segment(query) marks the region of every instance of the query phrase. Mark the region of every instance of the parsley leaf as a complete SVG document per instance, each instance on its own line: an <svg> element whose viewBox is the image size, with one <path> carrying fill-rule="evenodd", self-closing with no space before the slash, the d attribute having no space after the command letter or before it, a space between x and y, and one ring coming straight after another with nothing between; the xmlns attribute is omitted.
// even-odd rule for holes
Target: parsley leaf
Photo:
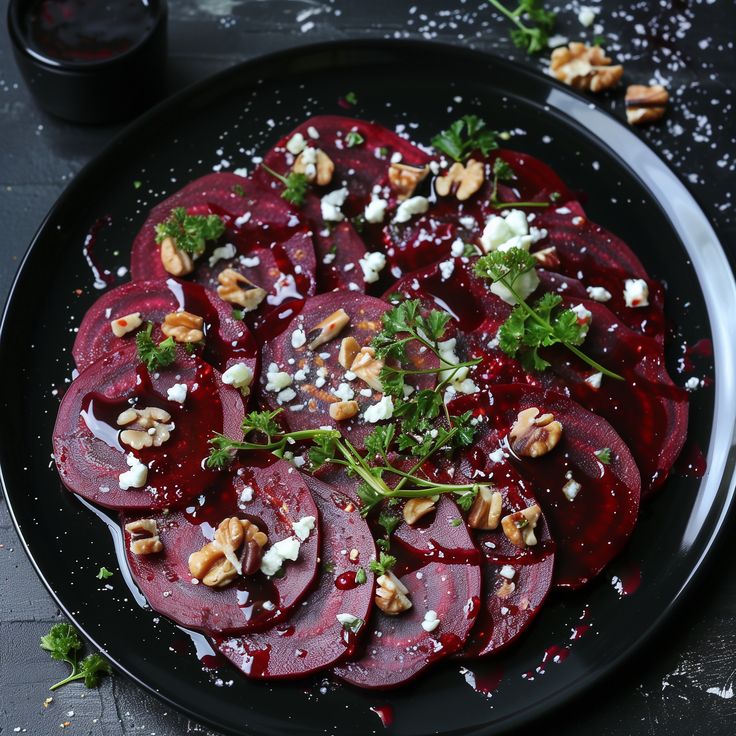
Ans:
<svg viewBox="0 0 736 736"><path fill-rule="evenodd" d="M80 664L79 673L76 679L83 679L86 687L90 689L97 686L102 676L106 674L111 674L111 668L109 662L99 654L94 653L87 656Z"/></svg>
<svg viewBox="0 0 736 736"><path fill-rule="evenodd" d="M173 338L169 337L157 344L153 341L152 337L153 323L149 321L145 330L141 331L136 334L136 344L139 360L146 365L149 372L153 372L161 368L171 365L176 360L176 344Z"/></svg>
<svg viewBox="0 0 736 736"><path fill-rule="evenodd" d="M375 560L371 561L369 567L370 571L378 575L382 575L389 571L397 562L396 557L385 553L381 552L379 556L379 560Z"/></svg>
<svg viewBox="0 0 736 736"><path fill-rule="evenodd" d="M345 139L346 144L348 148L352 148L360 145L365 141L362 135L356 131L351 130L346 134Z"/></svg>
<svg viewBox="0 0 736 736"><path fill-rule="evenodd" d="M395 515L385 510L379 514L378 523L385 531L387 538L391 536L401 522L401 517Z"/></svg>
<svg viewBox="0 0 736 736"><path fill-rule="evenodd" d="M106 568L107 567L102 566L99 570L98 574L96 575L97 579L104 580L109 578L113 576L113 573Z"/></svg>
<svg viewBox="0 0 736 736"><path fill-rule="evenodd" d="M266 165L262 164L260 165L272 176L281 182L285 187L281 194L282 198L298 207L303 205L309 186L309 181L304 173L289 172L286 176L279 174Z"/></svg>
<svg viewBox="0 0 736 736"><path fill-rule="evenodd" d="M99 654L90 654L78 663L79 652L82 648L82 643L74 627L67 623L60 623L53 626L47 635L41 637L40 644L41 648L49 652L52 658L58 661L66 661L73 669L68 677L51 686L52 691L72 681L83 680L86 687L91 688L96 687L102 674L111 674L110 664Z"/></svg>
<svg viewBox="0 0 736 736"><path fill-rule="evenodd" d="M242 424L242 429L244 437L253 432L259 432L267 436L269 440L272 436L281 434L282 430L275 418L282 412L281 408L273 411L253 411L245 415Z"/></svg>
<svg viewBox="0 0 736 736"><path fill-rule="evenodd" d="M235 184L231 187L231 191L238 196L243 197L245 196L245 191L243 187L239 184Z"/></svg>
<svg viewBox="0 0 736 736"><path fill-rule="evenodd" d="M594 454L600 462L606 465L610 464L612 457L612 452L610 448L606 447L593 452Z"/></svg>
<svg viewBox="0 0 736 736"><path fill-rule="evenodd" d="M357 96L354 91L349 91L344 97L345 101L349 103L350 105L355 106L358 102Z"/></svg>
<svg viewBox="0 0 736 736"><path fill-rule="evenodd" d="M360 585L367 583L367 575L365 570L363 567L359 567L355 573L355 584Z"/></svg>
<svg viewBox="0 0 736 736"><path fill-rule="evenodd" d="M556 13L552 11L548 11L543 8L541 0L519 0L517 7L513 11L498 0L488 0L492 5L516 26L510 33L511 39L517 47L521 48L532 54L546 49L549 36L555 25Z"/></svg>
<svg viewBox="0 0 736 736"><path fill-rule="evenodd" d="M455 500L460 508L465 511L469 511L473 505L478 493L478 487L466 491L456 496Z"/></svg>
<svg viewBox="0 0 736 736"><path fill-rule="evenodd" d="M496 158L493 165L493 184L490 199L493 204L498 203L498 186L499 182L506 182L514 180L516 177L513 168L505 161L501 158Z"/></svg>
<svg viewBox="0 0 736 736"><path fill-rule="evenodd" d="M395 434L395 424L386 424L384 425L377 425L370 435L366 439L364 445L369 456L380 456L385 458L388 454L392 442Z"/></svg>
<svg viewBox="0 0 736 736"><path fill-rule="evenodd" d="M217 215L189 215L185 208L179 207L173 209L166 220L155 226L155 241L160 244L165 238L170 237L175 241L176 247L180 250L195 256L199 255L204 252L207 241L214 241L220 238L226 229L222 218Z"/></svg>
<svg viewBox="0 0 736 736"><path fill-rule="evenodd" d="M466 115L453 123L448 129L443 131L434 137L431 142L432 146L458 162L463 162L470 156L472 152L478 150L485 156L492 150L498 147L497 139L498 133L487 128L484 120L474 115Z"/></svg>
<svg viewBox="0 0 736 736"><path fill-rule="evenodd" d="M335 458L337 446L336 436L319 436L313 439L314 444L309 450L309 458L315 471Z"/></svg>

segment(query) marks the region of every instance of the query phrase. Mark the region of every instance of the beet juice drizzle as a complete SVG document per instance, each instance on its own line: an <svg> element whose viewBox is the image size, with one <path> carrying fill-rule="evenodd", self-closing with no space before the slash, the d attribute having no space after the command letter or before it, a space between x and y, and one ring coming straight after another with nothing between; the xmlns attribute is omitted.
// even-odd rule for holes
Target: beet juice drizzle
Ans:
<svg viewBox="0 0 736 736"><path fill-rule="evenodd" d="M121 55L133 48L148 35L155 25L155 3L149 3L142 0L116 0L112 2L101 2L97 0L34 0L26 12L24 20L24 29L31 53L44 60L63 62L90 63L104 61Z"/></svg>

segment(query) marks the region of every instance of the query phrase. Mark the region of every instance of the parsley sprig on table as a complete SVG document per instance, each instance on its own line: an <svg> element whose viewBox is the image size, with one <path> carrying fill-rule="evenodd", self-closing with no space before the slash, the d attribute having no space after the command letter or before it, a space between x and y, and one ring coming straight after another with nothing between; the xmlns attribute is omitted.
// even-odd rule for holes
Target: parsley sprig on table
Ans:
<svg viewBox="0 0 736 736"><path fill-rule="evenodd" d="M513 11L498 0L489 0L490 4L513 23L515 27L510 33L511 38L516 46L523 49L532 54L546 49L549 35L555 26L556 12L544 10L541 0L519 0L517 7Z"/></svg>
<svg viewBox="0 0 736 736"><path fill-rule="evenodd" d="M46 636L41 637L40 644L41 648L48 652L54 660L67 662L72 668L71 675L51 686L50 690L53 691L72 681L83 680L86 688L93 688L97 686L101 677L106 674L111 674L110 664L98 653L91 654L79 661L79 656L82 649L82 643L74 627L67 623L54 624Z"/></svg>
<svg viewBox="0 0 736 736"><path fill-rule="evenodd" d="M284 189L281 194L282 198L298 207L303 205L309 186L309 181L304 173L290 172L285 176L278 173L269 167L264 163L262 166L268 173L279 181L284 185Z"/></svg>
<svg viewBox="0 0 736 736"><path fill-rule="evenodd" d="M536 259L521 248L511 248L505 252L495 251L479 258L475 265L475 274L504 286L513 296L517 303L506 321L499 330L499 348L512 357L518 357L525 369L543 371L551 364L540 356L538 351L542 348L561 344L597 371L613 379L624 380L622 376L609 370L585 354L577 347L583 343L587 331L585 326L580 324L576 313L570 309L560 309L562 299L558 294L546 293L532 306L528 304L515 288L520 277L534 268Z"/></svg>
<svg viewBox="0 0 736 736"><path fill-rule="evenodd" d="M139 360L146 365L149 372L153 372L161 368L172 364L176 358L176 344L173 338L169 337L157 344L152 338L153 322L148 322L145 330L141 331L136 334L136 344Z"/></svg>
<svg viewBox="0 0 736 736"><path fill-rule="evenodd" d="M155 226L155 241L160 244L165 238L170 237L174 240L178 249L195 256L199 255L204 252L207 241L214 241L220 238L226 229L222 218L217 215L189 215L185 208L179 207L173 209L166 220Z"/></svg>
<svg viewBox="0 0 736 736"><path fill-rule="evenodd" d="M466 115L454 122L451 126L434 137L431 142L433 147L442 152L457 162L463 162L470 156L472 152L478 150L485 156L492 150L498 147L497 139L498 132L487 128L485 121L475 115Z"/></svg>

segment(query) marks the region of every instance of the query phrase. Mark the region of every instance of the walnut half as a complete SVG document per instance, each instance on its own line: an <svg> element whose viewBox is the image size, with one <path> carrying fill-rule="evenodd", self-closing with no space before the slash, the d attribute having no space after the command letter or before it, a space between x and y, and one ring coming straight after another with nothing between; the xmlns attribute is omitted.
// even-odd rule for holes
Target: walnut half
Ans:
<svg viewBox="0 0 736 736"><path fill-rule="evenodd" d="M136 450L149 447L159 447L169 440L171 431L175 428L171 422L171 415L165 410L155 407L146 407L142 409L137 409L131 407L120 414L117 419L117 426L126 427L120 434L120 441Z"/></svg>
<svg viewBox="0 0 736 736"><path fill-rule="evenodd" d="M161 242L160 251L160 255L163 267L170 274L176 277L186 276L194 271L194 263L192 257L187 253L178 248L172 237L167 237Z"/></svg>
<svg viewBox="0 0 736 736"><path fill-rule="evenodd" d="M164 318L161 328L162 333L167 337L172 337L177 343L198 343L204 339L203 325L204 321L202 317L186 311L178 311L167 314Z"/></svg>
<svg viewBox="0 0 736 736"><path fill-rule="evenodd" d="M397 196L397 201L402 201L407 199L412 196L418 186L426 177L429 171L429 166L419 167L401 163L391 163L389 167L388 174L389 182L392 190Z"/></svg>
<svg viewBox="0 0 736 736"><path fill-rule="evenodd" d="M412 525L428 514L435 510L435 502L431 497L421 498L408 499L403 508L403 518L407 524Z"/></svg>
<svg viewBox="0 0 736 736"><path fill-rule="evenodd" d="M534 505L522 510L513 513L504 517L501 522L505 536L516 546L520 548L537 545L537 541L534 531L541 514L541 509L536 503Z"/></svg>
<svg viewBox="0 0 736 736"><path fill-rule="evenodd" d="M562 435L562 424L554 419L554 414L548 413L540 414L540 410L535 406L520 412L512 426L509 435L511 449L517 456L534 458L544 455L557 445Z"/></svg>
<svg viewBox="0 0 736 736"><path fill-rule="evenodd" d="M133 554L142 555L157 553L163 550L163 545L158 535L157 522L153 519L139 519L125 525L125 530L131 535L130 550Z"/></svg>
<svg viewBox="0 0 736 736"><path fill-rule="evenodd" d="M241 306L247 312L255 310L266 297L267 292L254 284L246 277L234 269L226 268L218 274L218 283L217 292L222 300Z"/></svg>
<svg viewBox="0 0 736 736"><path fill-rule="evenodd" d="M397 615L411 608L412 604L408 596L409 591L397 577L393 573L389 571L380 576L377 580L377 587L376 591L375 602L379 609L389 615Z"/></svg>
<svg viewBox="0 0 736 736"><path fill-rule="evenodd" d="M379 375L384 366L384 361L380 360L375 357L375 350L371 347L362 347L350 367L350 371L355 374L360 378L371 388L377 391L383 391L383 385Z"/></svg>
<svg viewBox="0 0 736 736"><path fill-rule="evenodd" d="M628 123L634 125L641 125L658 120L664 116L669 99L669 95L666 89L660 85L647 86L643 85L630 85L627 89L625 97L626 115Z"/></svg>
<svg viewBox="0 0 736 736"><path fill-rule="evenodd" d="M468 519L469 527L482 530L495 530L498 526L500 521L502 510L502 494L491 486L485 485L479 487L479 491L471 508Z"/></svg>
<svg viewBox="0 0 736 736"><path fill-rule="evenodd" d="M454 163L444 175L437 178L435 182L435 191L441 196L448 196L452 191L459 201L466 200L480 189L484 180L484 168L483 163L470 158L465 165L458 162Z"/></svg>
<svg viewBox="0 0 736 736"><path fill-rule="evenodd" d="M559 80L577 89L586 90L596 93L611 87L618 83L623 75L624 70L622 65L611 65L611 59L605 55L601 47L597 46L590 47L583 43L577 42L571 42L568 46L564 46L554 49L551 55L550 64L550 72Z"/></svg>

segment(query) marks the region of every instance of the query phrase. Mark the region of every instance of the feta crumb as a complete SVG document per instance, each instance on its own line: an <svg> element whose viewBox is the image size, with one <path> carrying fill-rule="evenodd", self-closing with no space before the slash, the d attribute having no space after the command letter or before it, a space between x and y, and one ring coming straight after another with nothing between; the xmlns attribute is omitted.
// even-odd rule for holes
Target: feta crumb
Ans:
<svg viewBox="0 0 736 736"><path fill-rule="evenodd" d="M242 490L239 497L239 504L243 505L252 501L253 497L254 491L253 487L247 484Z"/></svg>
<svg viewBox="0 0 736 736"><path fill-rule="evenodd" d="M306 335L303 329L297 329L292 332L291 338L291 343L292 347L296 348L300 348L306 344Z"/></svg>
<svg viewBox="0 0 736 736"><path fill-rule="evenodd" d="M321 213L324 220L331 222L342 222L345 218L340 208L341 208L348 196L348 191L344 186L323 196L321 200Z"/></svg>
<svg viewBox="0 0 736 736"><path fill-rule="evenodd" d="M309 537L311 531L315 528L316 520L314 516L305 516L292 524L292 528L297 538L303 542Z"/></svg>
<svg viewBox="0 0 736 736"><path fill-rule="evenodd" d="M454 257L460 257L464 254L465 250L465 245L463 241L459 238L452 243L451 248L451 255Z"/></svg>
<svg viewBox="0 0 736 736"><path fill-rule="evenodd" d="M289 387L282 390L277 393L277 400L279 404L287 403L292 400L296 397L296 393L293 389Z"/></svg>
<svg viewBox="0 0 736 736"><path fill-rule="evenodd" d="M367 252L364 257L359 260L359 264L363 272L365 283L375 283L379 278L380 273L386 265L386 257L383 253L377 252Z"/></svg>
<svg viewBox="0 0 736 736"><path fill-rule="evenodd" d="M384 396L379 402L367 408L363 415L365 421L368 422L373 423L392 418L394 409L392 397L388 396Z"/></svg>
<svg viewBox="0 0 736 736"><path fill-rule="evenodd" d="M283 371L278 371L278 367L275 363L271 363L266 374L267 380L266 389L267 391L278 392L292 384L292 377L287 373Z"/></svg>
<svg viewBox="0 0 736 736"><path fill-rule="evenodd" d="M505 454L502 448L499 447L495 450L489 454L489 457L492 462L497 463L503 462L505 458Z"/></svg>
<svg viewBox="0 0 736 736"><path fill-rule="evenodd" d="M600 371L589 376L584 381L595 390L599 389L601 385L603 375Z"/></svg>
<svg viewBox="0 0 736 736"><path fill-rule="evenodd" d="M246 363L236 363L228 368L222 375L222 382L240 390L246 396L249 392L249 388L254 377L251 369Z"/></svg>
<svg viewBox="0 0 736 736"><path fill-rule="evenodd" d="M291 138L286 144L286 148L289 152L295 156L301 153L307 145L306 140L302 134L297 132Z"/></svg>
<svg viewBox="0 0 736 736"><path fill-rule="evenodd" d="M315 127L310 125L307 129L307 133L310 138L315 140L319 138L319 133Z"/></svg>
<svg viewBox="0 0 736 736"><path fill-rule="evenodd" d="M512 580L514 577L516 572L513 566L507 564L502 567L500 571L500 575L508 580Z"/></svg>
<svg viewBox="0 0 736 736"><path fill-rule="evenodd" d="M249 257L245 256L240 257L240 262L244 268L253 268L260 265L260 257L258 256Z"/></svg>
<svg viewBox="0 0 736 736"><path fill-rule="evenodd" d="M578 324L582 327L582 334L584 337L587 333L592 319L592 313L581 304L577 304L570 309L576 315Z"/></svg>
<svg viewBox="0 0 736 736"><path fill-rule="evenodd" d="M355 394L352 388L348 383L343 382L339 384L337 389L332 393L343 401L349 401L353 399Z"/></svg>
<svg viewBox="0 0 736 736"><path fill-rule="evenodd" d="M649 287L644 279L625 279L624 296L626 306L633 308L648 306Z"/></svg>
<svg viewBox="0 0 736 736"><path fill-rule="evenodd" d="M532 237L529 233L529 228L526 214L520 210L512 210L503 216L491 215L486 222L480 241L483 250L487 253L497 250L504 252L514 247L518 247L528 251L533 241Z"/></svg>
<svg viewBox="0 0 736 736"><path fill-rule="evenodd" d="M539 284L539 278L536 270L533 268L518 277L513 285L516 292L524 299L531 295L535 291ZM516 305L516 299L512 293L500 282L496 282L490 285L491 292L499 296L502 300L511 305Z"/></svg>
<svg viewBox="0 0 736 736"><path fill-rule="evenodd" d="M271 611L275 610L276 606L272 601L265 601L262 603L262 607L264 610Z"/></svg>
<svg viewBox="0 0 736 736"><path fill-rule="evenodd" d="M439 263L439 268L441 275L441 281L447 281L451 277L454 270L455 264L453 260L447 260Z"/></svg>
<svg viewBox="0 0 736 736"><path fill-rule="evenodd" d="M428 610L425 614L421 625L424 631L430 633L437 629L440 624L440 621L437 614L434 610Z"/></svg>
<svg viewBox="0 0 736 736"><path fill-rule="evenodd" d="M595 20L598 9L584 6L579 9L578 15L578 19L581 24L585 27L590 27Z"/></svg>
<svg viewBox="0 0 736 736"><path fill-rule="evenodd" d="M428 211L429 205L429 201L426 197L420 196L414 196L403 201L397 208L394 218L394 222L399 223L404 223L409 221L413 215L422 214Z"/></svg>
<svg viewBox="0 0 736 736"><path fill-rule="evenodd" d="M570 476L568 480L563 487L562 491L569 501L573 501L580 491L582 487L580 483L579 483Z"/></svg>
<svg viewBox="0 0 736 736"><path fill-rule="evenodd" d="M375 224L383 222L383 221L388 203L386 200L376 197L372 197L371 201L365 206L364 215L366 222Z"/></svg>
<svg viewBox="0 0 736 736"><path fill-rule="evenodd" d="M262 557L260 569L266 576L272 576L280 570L285 560L295 561L298 557L300 546L300 541L295 537L288 537L272 545Z"/></svg>
<svg viewBox="0 0 736 736"><path fill-rule="evenodd" d="M600 302L607 302L612 298L612 294L608 290L603 287L597 286L589 286L586 290L591 299Z"/></svg>
<svg viewBox="0 0 736 736"><path fill-rule="evenodd" d="M691 377L686 381L685 386L686 391L694 391L700 387L700 380L696 377Z"/></svg>
<svg viewBox="0 0 736 736"><path fill-rule="evenodd" d="M356 625L360 620L360 619L352 614L346 613L340 613L336 615L336 620L344 627L350 628Z"/></svg>
<svg viewBox="0 0 736 736"><path fill-rule="evenodd" d="M220 260L226 260L234 258L237 253L236 247L231 242L215 248L212 253L209 259L209 266L212 267Z"/></svg>
<svg viewBox="0 0 736 736"><path fill-rule="evenodd" d="M183 404L186 399L188 388L187 384L183 383L176 383L167 390L167 396L168 400Z"/></svg>
<svg viewBox="0 0 736 736"><path fill-rule="evenodd" d="M127 490L131 488L141 488L145 486L147 481L148 467L142 463L130 452L125 459L130 469L120 474L119 475L119 486L121 490Z"/></svg>

